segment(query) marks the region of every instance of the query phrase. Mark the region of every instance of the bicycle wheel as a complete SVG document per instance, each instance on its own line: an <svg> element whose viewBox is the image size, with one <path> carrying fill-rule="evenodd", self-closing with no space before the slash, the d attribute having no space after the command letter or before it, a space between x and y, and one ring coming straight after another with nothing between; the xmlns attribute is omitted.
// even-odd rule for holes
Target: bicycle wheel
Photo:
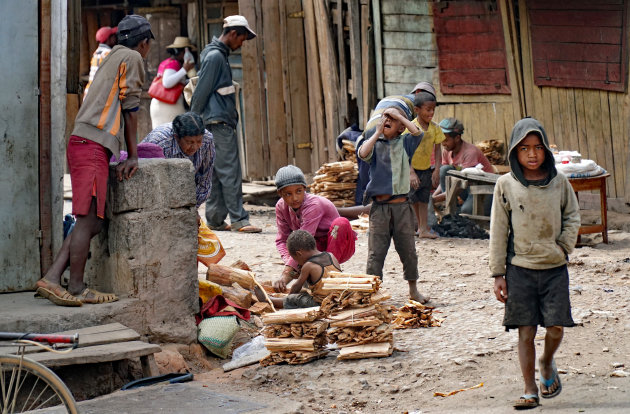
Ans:
<svg viewBox="0 0 630 414"><path fill-rule="evenodd" d="M76 402L70 391L60 378L52 371L46 367L30 359L12 355L0 355L0 414L21 413L60 406L64 406L67 412L71 414L77 414Z"/></svg>

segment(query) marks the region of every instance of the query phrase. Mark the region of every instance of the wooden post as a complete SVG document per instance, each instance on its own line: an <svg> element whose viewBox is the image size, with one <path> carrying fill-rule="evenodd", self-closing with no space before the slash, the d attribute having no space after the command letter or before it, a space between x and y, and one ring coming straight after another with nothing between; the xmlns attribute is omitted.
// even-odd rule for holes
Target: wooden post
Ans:
<svg viewBox="0 0 630 414"><path fill-rule="evenodd" d="M337 37L337 47L339 60L338 64L339 78L339 109L338 113L339 117L339 126L340 130L343 130L348 121L348 110L347 87L347 74L346 69L344 23L344 19L343 0L337 0L337 12L335 15L335 21Z"/></svg>
<svg viewBox="0 0 630 414"><path fill-rule="evenodd" d="M51 91L51 4L50 0L40 0L40 18L39 78L39 194L40 226L40 263L42 275L46 273L52 264L53 259L52 248L52 206L51 149L51 109L50 105Z"/></svg>
<svg viewBox="0 0 630 414"><path fill-rule="evenodd" d="M372 90L370 86L370 68L371 70L370 53L371 46L370 37L370 18L369 6L370 0L361 0L360 12L361 24L361 43L362 47L361 52L361 57L362 79L363 86L362 90L363 94L363 112L366 118L369 118L370 104L370 91Z"/></svg>
<svg viewBox="0 0 630 414"><path fill-rule="evenodd" d="M287 111L287 132L289 152L289 158L306 173L315 171L320 165L311 165L311 154L315 137L311 135L309 116L309 100L305 46L305 26L303 20L304 16L302 11L301 0L280 0L285 7L280 6L281 20L281 36L283 40L283 69L285 92L285 107Z"/></svg>
<svg viewBox="0 0 630 414"><path fill-rule="evenodd" d="M373 29L375 56L376 76L377 98L380 99L384 97L383 72L382 47L382 32L381 23L380 0L372 0Z"/></svg>
<svg viewBox="0 0 630 414"><path fill-rule="evenodd" d="M360 13L359 0L348 0L348 12L350 16L350 49L351 71L352 83L353 87L352 94L357 101L359 127L363 129L369 117L369 113L364 113L363 96L362 65L361 62L361 42L360 19Z"/></svg>
<svg viewBox="0 0 630 414"><path fill-rule="evenodd" d="M267 132L267 113L263 75L262 53L263 41L263 28L260 19L260 2L255 0L238 0L239 9L257 35L254 39L244 42L242 47L243 85L244 114L243 119L245 126L246 143L245 156L247 168L245 175L249 177L261 178L269 175L269 160Z"/></svg>
<svg viewBox="0 0 630 414"><path fill-rule="evenodd" d="M269 158L268 175L274 175L279 168L288 164L287 147L287 126L285 120L290 118L290 108L285 107L284 95L283 72L287 68L281 64L283 60L282 44L286 41L282 37L280 28L285 25L280 20L279 4L277 0L262 0L262 19L265 35L263 39L264 47L266 80Z"/></svg>
<svg viewBox="0 0 630 414"><path fill-rule="evenodd" d="M314 145L314 151L312 151L312 159L313 170L315 170L323 163L327 161L327 156L323 149L325 140L324 111L324 106L322 92L322 82L319 67L319 52L317 44L317 36L315 24L315 13L312 0L303 0L304 21L306 38L307 71L308 79L308 86L309 108L311 131L311 141Z"/></svg>
<svg viewBox="0 0 630 414"><path fill-rule="evenodd" d="M338 118L337 115L339 110L338 83L337 65L332 42L332 36L329 17L329 13L324 0L315 0L314 5L315 14L319 17L315 21L317 29L317 37L320 54L320 69L322 76L322 84L323 88L325 117L326 121L325 136L323 151L328 162L334 161L334 142L340 131Z"/></svg>
<svg viewBox="0 0 630 414"><path fill-rule="evenodd" d="M68 70L66 84L67 93L75 94L79 93L80 76L81 50L81 6L79 0L68 0L68 14L67 18L68 24L67 51L67 64Z"/></svg>

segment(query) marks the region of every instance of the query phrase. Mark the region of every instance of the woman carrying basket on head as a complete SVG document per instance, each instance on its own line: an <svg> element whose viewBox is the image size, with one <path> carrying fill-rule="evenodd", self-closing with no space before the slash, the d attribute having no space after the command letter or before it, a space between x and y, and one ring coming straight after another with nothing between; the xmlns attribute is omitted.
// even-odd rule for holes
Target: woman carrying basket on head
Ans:
<svg viewBox="0 0 630 414"><path fill-rule="evenodd" d="M183 37L177 36L172 44L167 46L167 51L171 56L160 63L156 77L151 85L149 92L152 98L150 106L150 114L153 128L172 121L177 115L185 113L184 100L182 92L183 88L187 81L187 72L195 67L194 59L190 53L186 53L186 48L193 51L196 50L187 37Z"/></svg>

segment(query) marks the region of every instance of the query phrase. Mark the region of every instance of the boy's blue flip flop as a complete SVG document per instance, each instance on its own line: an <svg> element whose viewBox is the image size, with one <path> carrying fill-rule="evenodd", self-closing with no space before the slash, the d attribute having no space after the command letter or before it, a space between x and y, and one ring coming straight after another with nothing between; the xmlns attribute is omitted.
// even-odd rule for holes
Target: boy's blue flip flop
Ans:
<svg viewBox="0 0 630 414"><path fill-rule="evenodd" d="M528 409L535 408L539 406L539 398L537 394L523 394L512 406L517 410Z"/></svg>
<svg viewBox="0 0 630 414"><path fill-rule="evenodd" d="M552 360L552 368L553 374L550 379L545 379L541 372L540 377L540 381L541 385L544 385L548 390L550 386L557 382L557 387L555 391L551 393L546 394L541 391L541 396L544 398L552 398L558 395L562 390L562 386L561 382L556 365L555 360Z"/></svg>

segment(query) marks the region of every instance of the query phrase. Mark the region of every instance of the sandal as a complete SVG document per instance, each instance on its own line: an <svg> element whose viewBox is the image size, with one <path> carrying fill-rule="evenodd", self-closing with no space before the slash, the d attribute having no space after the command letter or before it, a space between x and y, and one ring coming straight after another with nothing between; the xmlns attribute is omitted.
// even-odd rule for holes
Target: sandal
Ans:
<svg viewBox="0 0 630 414"><path fill-rule="evenodd" d="M208 225L209 228L214 231L229 231L231 230L231 226L225 222L224 222L219 226L212 226Z"/></svg>
<svg viewBox="0 0 630 414"><path fill-rule="evenodd" d="M36 284L37 288L36 295L38 295L49 300L56 305L74 307L82 306L82 302L78 298L71 294L65 289L59 285L53 284L41 278Z"/></svg>
<svg viewBox="0 0 630 414"><path fill-rule="evenodd" d="M540 376L540 384L545 387L547 391L553 384L557 382L557 389L550 393L544 393L541 387L541 396L544 398L552 398L558 395L562 390L562 386L561 382L556 365L555 360L556 359L552 359L552 369L553 373L551 379L545 379L542 375L542 370Z"/></svg>
<svg viewBox="0 0 630 414"><path fill-rule="evenodd" d="M233 229L233 231L241 232L246 233L258 233L262 232L262 229L251 225L246 225L237 229Z"/></svg>
<svg viewBox="0 0 630 414"><path fill-rule="evenodd" d="M113 302L118 301L118 297L114 294L110 293L103 293L93 289L87 288L81 293L77 297L80 301L85 304L96 304L109 303Z"/></svg>
<svg viewBox="0 0 630 414"><path fill-rule="evenodd" d="M518 410L535 408L539 406L539 396L536 394L523 394L519 399L514 402L513 407Z"/></svg>

